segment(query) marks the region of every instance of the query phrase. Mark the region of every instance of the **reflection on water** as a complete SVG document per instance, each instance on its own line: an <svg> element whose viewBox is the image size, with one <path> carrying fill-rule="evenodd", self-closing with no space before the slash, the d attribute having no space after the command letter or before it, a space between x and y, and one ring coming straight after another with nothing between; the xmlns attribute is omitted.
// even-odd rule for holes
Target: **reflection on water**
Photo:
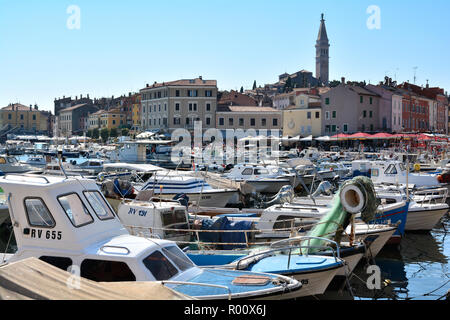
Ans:
<svg viewBox="0 0 450 320"><path fill-rule="evenodd" d="M394 299L435 300L444 296L450 289L450 272L448 263L450 258L450 219L447 214L431 233L407 233L399 246L384 248L375 259L376 263L381 269L382 283L381 290L368 290L366 282L370 275L366 273L367 267L363 262L355 269L355 275L350 281L352 289L356 299ZM332 291L326 294L327 299L351 297L348 291L342 294L336 291Z"/></svg>

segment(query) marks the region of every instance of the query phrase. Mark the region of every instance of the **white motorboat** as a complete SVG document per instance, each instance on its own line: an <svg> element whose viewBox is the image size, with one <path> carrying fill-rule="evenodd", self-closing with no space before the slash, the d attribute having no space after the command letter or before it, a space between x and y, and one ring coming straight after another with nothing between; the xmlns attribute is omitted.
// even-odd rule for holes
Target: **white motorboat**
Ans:
<svg viewBox="0 0 450 320"><path fill-rule="evenodd" d="M223 299L288 299L297 297L303 285L298 281L281 275L264 273L202 268L197 267L172 241L140 237L130 235L120 222L93 180L78 178L66 178L53 176L17 175L8 175L0 178L0 187L7 193L10 216L18 249L14 254L3 254L1 263L10 263L32 257L38 258L64 270L72 270L76 267L81 277L100 282L143 281L158 281L176 291L195 298L208 300ZM256 286L248 286L250 279Z"/></svg>
<svg viewBox="0 0 450 320"><path fill-rule="evenodd" d="M0 172L2 172L6 174L11 173L24 173L29 172L35 170L32 166L18 162L18 160L13 156L4 155L0 155Z"/></svg>
<svg viewBox="0 0 450 320"><path fill-rule="evenodd" d="M238 164L229 172L222 176L236 182L244 182L252 186L256 192L263 193L271 193L273 194L278 193L281 188L286 185L291 185L295 188L300 182L296 179L296 175L280 167L270 165L266 166L253 164Z"/></svg>

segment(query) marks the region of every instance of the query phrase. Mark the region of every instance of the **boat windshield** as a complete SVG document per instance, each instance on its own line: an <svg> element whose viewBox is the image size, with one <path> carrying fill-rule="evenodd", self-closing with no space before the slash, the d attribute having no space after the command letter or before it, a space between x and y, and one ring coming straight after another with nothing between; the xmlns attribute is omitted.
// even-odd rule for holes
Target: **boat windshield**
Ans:
<svg viewBox="0 0 450 320"><path fill-rule="evenodd" d="M97 191L85 191L84 194L95 213L100 220L105 220L114 219L114 215L112 211L105 201L101 194Z"/></svg>
<svg viewBox="0 0 450 320"><path fill-rule="evenodd" d="M73 193L67 195L58 197L58 200L65 212L68 217L72 223L76 227L80 227L88 224L94 221L88 210L79 197L77 193Z"/></svg>
<svg viewBox="0 0 450 320"><path fill-rule="evenodd" d="M163 251L166 256L174 262L181 271L184 271L191 268L195 266L191 260L176 246L169 246L171 247L167 247L163 248Z"/></svg>
<svg viewBox="0 0 450 320"><path fill-rule="evenodd" d="M159 251L155 251L150 255L143 260L143 263L147 269L148 269L157 281L161 281L170 279L178 273L178 271L168 259Z"/></svg>

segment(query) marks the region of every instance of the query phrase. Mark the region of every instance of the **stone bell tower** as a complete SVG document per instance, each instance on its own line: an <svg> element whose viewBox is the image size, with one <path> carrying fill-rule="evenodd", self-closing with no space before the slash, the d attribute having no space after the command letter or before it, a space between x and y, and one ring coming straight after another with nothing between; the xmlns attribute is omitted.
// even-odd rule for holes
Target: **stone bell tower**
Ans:
<svg viewBox="0 0 450 320"><path fill-rule="evenodd" d="M329 49L330 45L328 39L325 25L324 14L322 14L321 23L319 31L318 38L316 44L316 78L320 80L323 84L328 85L329 81Z"/></svg>

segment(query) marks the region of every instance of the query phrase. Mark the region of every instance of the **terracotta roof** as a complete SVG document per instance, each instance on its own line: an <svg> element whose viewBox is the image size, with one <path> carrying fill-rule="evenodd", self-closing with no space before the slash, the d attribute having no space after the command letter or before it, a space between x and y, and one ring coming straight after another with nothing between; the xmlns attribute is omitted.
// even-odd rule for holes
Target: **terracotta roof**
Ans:
<svg viewBox="0 0 450 320"><path fill-rule="evenodd" d="M12 108L14 107L14 110L22 111L29 111L31 107L20 104L13 104L6 107L2 108L2 110L13 110ZM34 109L35 108L31 109L34 110Z"/></svg>
<svg viewBox="0 0 450 320"><path fill-rule="evenodd" d="M79 108L88 105L86 104L80 104L67 108L60 110L60 113L71 111L72 111Z"/></svg>
<svg viewBox="0 0 450 320"><path fill-rule="evenodd" d="M168 86L217 86L217 81L215 80L205 80L198 78L194 79L185 79L168 82L158 83L151 85L140 90L143 90L157 88Z"/></svg>
<svg viewBox="0 0 450 320"><path fill-rule="evenodd" d="M248 106L227 106L229 107L225 107L230 111L222 110L225 112L276 112L280 111L271 107Z"/></svg>

